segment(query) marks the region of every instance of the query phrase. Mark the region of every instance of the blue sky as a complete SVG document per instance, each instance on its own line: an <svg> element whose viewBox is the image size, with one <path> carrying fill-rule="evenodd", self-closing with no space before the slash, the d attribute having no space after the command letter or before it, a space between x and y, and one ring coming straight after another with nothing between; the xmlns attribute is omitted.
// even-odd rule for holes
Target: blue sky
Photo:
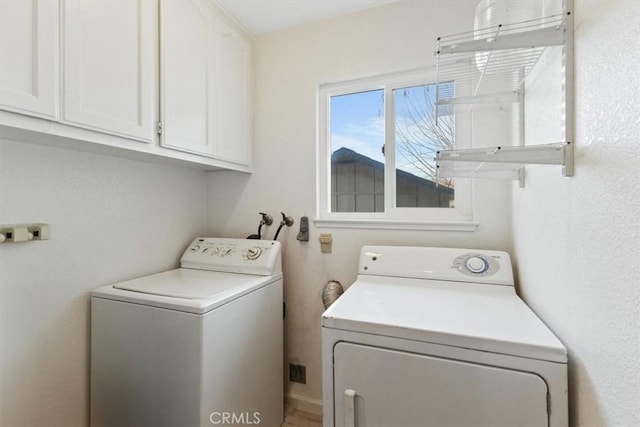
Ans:
<svg viewBox="0 0 640 427"><path fill-rule="evenodd" d="M343 147L347 147L366 156L382 162L384 161L381 150L384 143L384 113L383 90L365 92L331 97L331 152Z"/></svg>

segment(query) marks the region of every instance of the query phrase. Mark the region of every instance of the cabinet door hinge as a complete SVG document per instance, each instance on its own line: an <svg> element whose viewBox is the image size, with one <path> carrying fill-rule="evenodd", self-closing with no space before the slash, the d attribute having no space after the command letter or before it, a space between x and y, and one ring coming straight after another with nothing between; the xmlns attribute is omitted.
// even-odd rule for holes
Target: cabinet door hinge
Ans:
<svg viewBox="0 0 640 427"><path fill-rule="evenodd" d="M158 135L162 135L163 131L163 125L160 121L156 123L156 132Z"/></svg>

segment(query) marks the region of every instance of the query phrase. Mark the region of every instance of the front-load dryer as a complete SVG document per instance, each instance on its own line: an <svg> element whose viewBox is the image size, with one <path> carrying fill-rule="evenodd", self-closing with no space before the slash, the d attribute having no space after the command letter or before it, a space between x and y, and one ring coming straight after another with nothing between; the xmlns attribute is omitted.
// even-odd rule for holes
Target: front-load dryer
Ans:
<svg viewBox="0 0 640 427"><path fill-rule="evenodd" d="M207 238L198 238L189 245L181 260L181 268L99 288L92 293L90 421L92 426L209 426L217 424L279 426L283 420L283 299L280 243L273 241Z"/></svg>
<svg viewBox="0 0 640 427"><path fill-rule="evenodd" d="M568 425L567 390L567 353L565 347L515 293L510 256L505 252L459 249L365 246L360 253L358 280L322 315L323 387L324 426L357 426L484 427L543 426L560 427Z"/></svg>

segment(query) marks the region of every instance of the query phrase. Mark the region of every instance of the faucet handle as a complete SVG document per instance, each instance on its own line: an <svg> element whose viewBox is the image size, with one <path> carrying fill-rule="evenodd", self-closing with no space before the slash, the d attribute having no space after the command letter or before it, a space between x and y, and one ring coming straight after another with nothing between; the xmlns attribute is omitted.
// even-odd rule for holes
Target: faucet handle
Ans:
<svg viewBox="0 0 640 427"><path fill-rule="evenodd" d="M285 216L287 215L283 212L281 212L282 218L282 223L287 226L292 226L294 223L294 219L290 216Z"/></svg>

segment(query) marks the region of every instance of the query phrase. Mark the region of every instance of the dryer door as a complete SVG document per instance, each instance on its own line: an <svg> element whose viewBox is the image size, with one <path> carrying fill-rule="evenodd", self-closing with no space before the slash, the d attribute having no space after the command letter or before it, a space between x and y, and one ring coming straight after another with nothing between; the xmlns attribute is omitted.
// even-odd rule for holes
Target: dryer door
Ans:
<svg viewBox="0 0 640 427"><path fill-rule="evenodd" d="M343 342L334 347L334 426L358 427L385 426L431 426L435 427L484 426L490 427L511 426L548 426L547 401L547 386L544 380L535 374L507 369Z"/></svg>

